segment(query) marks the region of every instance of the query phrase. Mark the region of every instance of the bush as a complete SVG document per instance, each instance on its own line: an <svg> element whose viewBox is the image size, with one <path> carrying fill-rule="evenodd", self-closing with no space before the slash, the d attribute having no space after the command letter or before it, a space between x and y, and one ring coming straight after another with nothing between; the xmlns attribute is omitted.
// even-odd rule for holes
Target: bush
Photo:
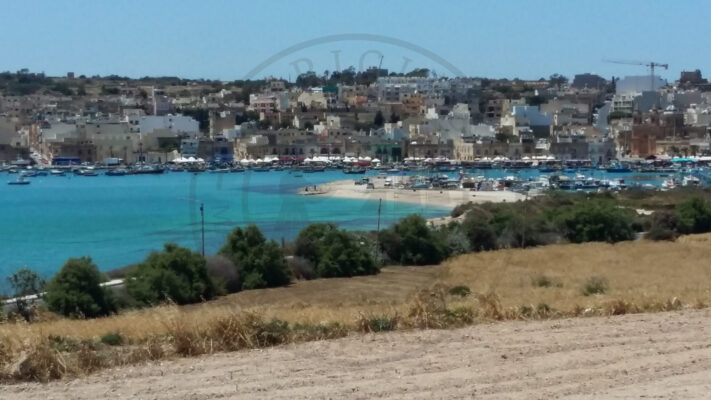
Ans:
<svg viewBox="0 0 711 400"><path fill-rule="evenodd" d="M454 296L465 297L471 294L471 291L469 287L464 285L459 285L453 287L449 289L448 293Z"/></svg>
<svg viewBox="0 0 711 400"><path fill-rule="evenodd" d="M379 236L379 240L381 248L388 256L392 260L398 261L402 264L411 264L418 265L437 264L443 260L446 256L446 247L441 238L427 227L426 221L418 215L413 214L403 219L390 228L380 232Z"/></svg>
<svg viewBox="0 0 711 400"><path fill-rule="evenodd" d="M69 259L57 274L47 285L45 301L50 310L70 317L82 318L91 318L105 316L116 311L115 301L111 292L100 285L105 279L96 266L89 257Z"/></svg>
<svg viewBox="0 0 711 400"><path fill-rule="evenodd" d="M116 346L120 345L124 343L124 340L121 334L116 332L110 332L101 337L101 342L104 344L112 346Z"/></svg>
<svg viewBox="0 0 711 400"><path fill-rule="evenodd" d="M141 263L130 273L126 283L127 293L141 305L152 305L167 301L173 301L178 304L188 304L203 301L213 298L217 293L216 287L208 275L205 260L200 254L171 243L164 245L164 252L152 252L145 261Z"/></svg>
<svg viewBox="0 0 711 400"><path fill-rule="evenodd" d="M221 292L226 293L234 293L240 290L242 284L238 270L234 263L229 259L220 255L205 258L208 275Z"/></svg>
<svg viewBox="0 0 711 400"><path fill-rule="evenodd" d="M532 278L532 284L534 287L538 287L547 288L556 285L556 283L549 277L543 274L540 274L533 277Z"/></svg>
<svg viewBox="0 0 711 400"><path fill-rule="evenodd" d="M474 251L481 251L492 250L497 247L497 235L494 229L489 222L488 217L482 213L478 212L470 212L465 218L461 226L470 243L470 249Z"/></svg>
<svg viewBox="0 0 711 400"><path fill-rule="evenodd" d="M315 265L318 264L318 261L321 250L321 245L324 238L328 233L339 230L336 225L329 223L314 223L316 224L311 224L301 230L294 241L294 254L298 256L303 257L310 261Z"/></svg>
<svg viewBox="0 0 711 400"><path fill-rule="evenodd" d="M711 204L707 201L699 197L695 197L684 200L677 206L677 210L679 218L680 231L684 233L703 233L711 231Z"/></svg>
<svg viewBox="0 0 711 400"><path fill-rule="evenodd" d="M467 235L462 228L460 224L456 223L450 223L450 225L442 227L438 231L446 247L448 257L449 256L454 256L469 253L471 250L471 246Z"/></svg>
<svg viewBox="0 0 711 400"><path fill-rule="evenodd" d="M538 237L538 229L528 217L522 215L511 208L503 208L494 213L490 222L498 237L497 241L498 247L511 248L524 248L539 245L540 241Z"/></svg>
<svg viewBox="0 0 711 400"><path fill-rule="evenodd" d="M461 204L458 205L454 207L451 213L451 217L456 218L464 214L468 211L473 208L474 204L470 200L469 202Z"/></svg>
<svg viewBox="0 0 711 400"><path fill-rule="evenodd" d="M316 276L312 263L307 259L303 257L297 256L293 256L291 257L287 257L287 262L294 278L302 280L310 280L315 278Z"/></svg>
<svg viewBox="0 0 711 400"><path fill-rule="evenodd" d="M677 214L671 211L661 210L662 211L657 211L650 217L650 226L645 236L646 239L658 241L661 240L675 240L678 235L678 231L680 226L680 222Z"/></svg>
<svg viewBox="0 0 711 400"><path fill-rule="evenodd" d="M319 277L346 277L375 274L379 271L379 267L366 244L354 235L345 231L340 230L329 232L323 239L320 249L318 260L316 267L316 272Z"/></svg>
<svg viewBox="0 0 711 400"><path fill-rule="evenodd" d="M12 294L17 311L27 322L31 322L35 314L34 305L34 300L28 300L23 297L34 295L38 298L47 283L36 273L37 272L25 267L18 270L7 278L8 282L13 290Z"/></svg>
<svg viewBox="0 0 711 400"><path fill-rule="evenodd" d="M634 238L634 231L632 227L632 218L629 212L616 206L613 202L602 200L590 200L568 207L558 219L568 240L575 243L581 243L595 241L603 241L612 243L625 240L630 240Z"/></svg>
<svg viewBox="0 0 711 400"><path fill-rule="evenodd" d="M374 274L379 271L378 262L372 253L365 239L354 234L338 229L334 224L312 224L303 229L298 235L295 242L295 251L296 255L310 261L315 268L316 275L320 277L347 277Z"/></svg>
<svg viewBox="0 0 711 400"><path fill-rule="evenodd" d="M241 289L251 289L280 286L288 284L291 280L291 272L285 260L278 244L274 241L267 241L259 229L253 224L244 229L237 227L228 235L226 244L220 249L219 254L231 260L236 266L240 276L244 277Z"/></svg>
<svg viewBox="0 0 711 400"><path fill-rule="evenodd" d="M583 295L588 296L598 294L604 294L608 289L608 284L606 279L601 277L590 277L585 283L582 290Z"/></svg>

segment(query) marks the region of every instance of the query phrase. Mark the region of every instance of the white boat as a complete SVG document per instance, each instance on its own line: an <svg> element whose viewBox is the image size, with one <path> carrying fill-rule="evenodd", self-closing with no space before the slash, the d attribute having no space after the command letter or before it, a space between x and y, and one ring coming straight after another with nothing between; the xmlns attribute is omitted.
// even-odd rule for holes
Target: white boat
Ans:
<svg viewBox="0 0 711 400"><path fill-rule="evenodd" d="M685 176L682 181L682 186L699 186L701 183L700 179L694 176Z"/></svg>

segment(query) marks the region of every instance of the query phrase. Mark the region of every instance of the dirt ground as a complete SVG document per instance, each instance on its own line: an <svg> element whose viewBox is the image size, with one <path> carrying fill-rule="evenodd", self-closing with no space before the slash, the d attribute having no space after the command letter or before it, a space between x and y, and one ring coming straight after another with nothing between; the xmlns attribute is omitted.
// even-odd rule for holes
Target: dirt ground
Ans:
<svg viewBox="0 0 711 400"><path fill-rule="evenodd" d="M348 338L186 359L108 370L78 380L11 385L0 388L0 399L90 399L107 398L164 399L262 398L277 399L343 399L397 398L418 399L490 398L573 398L577 399L678 398L707 398L711 392L711 309L664 313L527 322L519 321L488 324L447 331L428 330L352 336Z"/></svg>

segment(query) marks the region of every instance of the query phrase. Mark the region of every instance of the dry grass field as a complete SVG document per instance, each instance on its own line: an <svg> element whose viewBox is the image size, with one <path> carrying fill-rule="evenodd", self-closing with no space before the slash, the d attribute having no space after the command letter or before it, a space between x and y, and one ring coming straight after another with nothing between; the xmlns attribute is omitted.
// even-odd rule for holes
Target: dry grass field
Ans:
<svg viewBox="0 0 711 400"><path fill-rule="evenodd" d="M675 242L636 241L614 244L597 243L557 245L527 249L503 250L465 255L449 260L437 267L389 267L376 276L295 282L289 287L244 292L223 297L207 303L183 307L167 306L125 312L111 317L91 320L72 320L48 316L41 323L0 323L0 371L6 379L50 379L68 375L73 376L107 367L178 355L190 355L342 336L350 332L461 326L480 321L508 319L540 319L584 315L606 315L705 307L711 303L711 235L684 236ZM104 346L98 340L108 333L118 333L124 340L124 346ZM281 325L268 322L275 318L288 322L290 327L301 326L300 330L286 331ZM472 293L463 297L450 291L457 286L467 286ZM30 355L40 359L22 370ZM598 284L587 283L592 277Z"/></svg>

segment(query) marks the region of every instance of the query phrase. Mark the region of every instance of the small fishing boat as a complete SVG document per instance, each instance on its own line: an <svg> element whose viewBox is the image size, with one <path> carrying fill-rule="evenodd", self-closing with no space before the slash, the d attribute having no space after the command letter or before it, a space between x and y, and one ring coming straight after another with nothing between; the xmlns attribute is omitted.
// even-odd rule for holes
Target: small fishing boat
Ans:
<svg viewBox="0 0 711 400"><path fill-rule="evenodd" d="M18 175L18 176L17 180L8 182L9 185L29 185L30 183L30 181L25 179L25 175L23 174Z"/></svg>
<svg viewBox="0 0 711 400"><path fill-rule="evenodd" d="M631 172L630 168L622 164L615 164L611 166L607 168L606 167L606 172L611 173L626 173Z"/></svg>
<svg viewBox="0 0 711 400"><path fill-rule="evenodd" d="M67 174L63 171L58 169L53 169L49 171L52 176L64 176Z"/></svg>
<svg viewBox="0 0 711 400"><path fill-rule="evenodd" d="M105 175L110 176L124 176L130 173L129 172L129 171L125 169L111 169L113 170L108 170L105 174Z"/></svg>
<svg viewBox="0 0 711 400"><path fill-rule="evenodd" d="M134 169L132 173L135 174L162 174L166 171L163 167L156 165L145 165L138 168Z"/></svg>

